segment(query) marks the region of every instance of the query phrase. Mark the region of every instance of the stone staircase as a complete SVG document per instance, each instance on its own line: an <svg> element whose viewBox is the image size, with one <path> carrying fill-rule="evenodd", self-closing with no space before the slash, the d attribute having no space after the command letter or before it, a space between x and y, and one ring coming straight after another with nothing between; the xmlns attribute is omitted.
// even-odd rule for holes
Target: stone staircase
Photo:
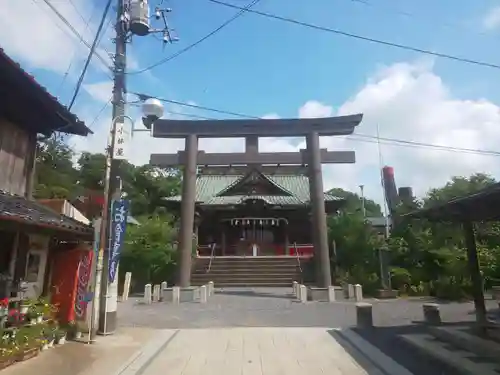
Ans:
<svg viewBox="0 0 500 375"><path fill-rule="evenodd" d="M210 258L197 258L192 272L191 283L193 286L203 285L212 280L216 287L290 287L293 281L302 282L302 275L296 257L214 257L209 270Z"/></svg>
<svg viewBox="0 0 500 375"><path fill-rule="evenodd" d="M489 338L482 337L469 326L430 326L425 333L399 335L399 337L414 349L417 350L429 358L441 362L449 368L453 369L453 373L467 375L500 375L500 342Z"/></svg>

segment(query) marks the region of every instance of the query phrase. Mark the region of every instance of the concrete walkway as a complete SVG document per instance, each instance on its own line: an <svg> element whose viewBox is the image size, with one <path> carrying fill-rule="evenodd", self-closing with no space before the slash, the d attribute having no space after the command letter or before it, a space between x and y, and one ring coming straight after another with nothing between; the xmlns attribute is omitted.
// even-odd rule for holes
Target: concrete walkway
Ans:
<svg viewBox="0 0 500 375"><path fill-rule="evenodd" d="M167 372L171 375L305 375L327 374L333 375L412 375L407 371L366 342L362 343L364 353L359 352L327 328L229 328L207 329L157 330L159 337L163 336L163 344L157 339L156 343L143 351L136 361L120 371L120 375L158 375Z"/></svg>
<svg viewBox="0 0 500 375"><path fill-rule="evenodd" d="M155 337L157 331L152 329L136 328L122 328L112 336L98 337L97 343L88 345L81 343L69 342L63 346L45 351L35 358L11 366L1 371L1 375L113 375L140 351Z"/></svg>

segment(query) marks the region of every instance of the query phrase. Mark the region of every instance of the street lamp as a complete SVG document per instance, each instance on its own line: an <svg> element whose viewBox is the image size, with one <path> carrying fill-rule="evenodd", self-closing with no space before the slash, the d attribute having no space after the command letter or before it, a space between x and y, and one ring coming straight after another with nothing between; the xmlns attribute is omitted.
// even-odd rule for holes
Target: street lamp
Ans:
<svg viewBox="0 0 500 375"><path fill-rule="evenodd" d="M153 98L149 98L144 102L142 106L143 116L142 120L145 127L149 130L151 130L153 123L157 120L162 117L164 113L164 109L163 105L160 100Z"/></svg>

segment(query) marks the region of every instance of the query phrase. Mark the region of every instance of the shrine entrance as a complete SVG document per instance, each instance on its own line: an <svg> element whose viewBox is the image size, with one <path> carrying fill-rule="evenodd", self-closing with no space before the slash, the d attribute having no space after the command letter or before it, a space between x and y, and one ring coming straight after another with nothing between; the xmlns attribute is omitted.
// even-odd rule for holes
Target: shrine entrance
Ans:
<svg viewBox="0 0 500 375"><path fill-rule="evenodd" d="M283 218L265 217L244 217L223 220L223 224L229 244L225 255L248 256L273 256L277 255L277 247L286 246L287 238L287 220Z"/></svg>
<svg viewBox="0 0 500 375"><path fill-rule="evenodd" d="M182 196L173 198L172 204L177 204L180 212L179 249L179 287L189 287L191 283L193 240L193 230L198 234L197 239L210 236L218 237L220 232L217 228L207 229L220 221L213 220L217 216L232 219L236 217L246 218L244 227L231 231L231 235L238 235L239 244L234 251L252 254L266 254L269 242L276 244L276 233L272 227L264 225L264 220L272 220L276 213L287 214L290 226L294 226L293 234L305 231L304 235L310 239L307 243L313 251L317 267L316 284L324 288L331 285L330 261L326 218L329 205L338 205L338 197L329 197L323 190L322 163L355 163L354 151L331 151L320 148L319 136L338 136L351 134L362 119L361 114L327 118L287 119L170 120L160 119L154 123L152 134L154 138L185 138L185 149L175 154L151 154L150 164L164 168L183 165ZM241 153L206 153L198 149L198 139L203 138L226 138L245 138L245 151ZM306 149L295 152L259 152L259 137L305 137ZM265 201L263 210L255 215L243 212L248 201ZM215 243L220 244L224 250L232 241L222 238L219 242L214 238ZM215 170L204 175L199 173L200 166ZM233 167L243 167L247 171L242 173L232 173ZM306 173L302 174L297 170L305 167ZM283 254L288 255L289 248L285 247ZM200 221L195 222L195 212ZM295 173L290 173L290 168L295 169ZM269 167L276 170L268 172ZM257 220L249 220L249 216Z"/></svg>

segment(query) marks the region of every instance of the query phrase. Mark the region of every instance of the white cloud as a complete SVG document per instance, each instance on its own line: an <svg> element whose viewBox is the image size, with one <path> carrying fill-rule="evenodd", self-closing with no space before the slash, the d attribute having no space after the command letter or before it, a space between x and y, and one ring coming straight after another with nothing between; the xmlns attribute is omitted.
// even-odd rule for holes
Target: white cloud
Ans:
<svg viewBox="0 0 500 375"><path fill-rule="evenodd" d="M366 85L335 111L332 106L312 100L305 103L298 111L301 117L319 117L360 113L364 114L363 122L355 132L362 135L376 136L378 126L381 137L392 138L455 147L492 150L496 149L500 138L500 108L488 100L461 100L454 97L438 75L433 73L431 64L420 64L400 63L381 69L367 81ZM395 167L396 182L398 186L412 186L417 194L423 194L428 188L442 185L453 175L469 175L476 172L484 172L500 176L500 169L497 157L443 151L405 145L381 144L382 163ZM333 150L356 150L357 163L353 165L334 165L324 166L324 181L325 189L337 186L356 191L359 184L364 184L366 195L381 201L379 149L375 140L369 138L353 136L349 137L325 137L321 139L321 146ZM183 140L151 139L147 133L139 133L134 137L131 158L132 162L140 164L148 162L150 153L173 152L183 149ZM244 151L244 142L240 139L202 139L199 147L209 152L225 152ZM265 151L292 151L306 147L303 140L292 142L286 139L265 138L260 140L260 150ZM78 140L78 148L93 151L102 151L107 138L102 129L93 137Z"/></svg>
<svg viewBox="0 0 500 375"><path fill-rule="evenodd" d="M89 50L73 35L69 29L43 1L3 1L0 6L0 41L2 46L13 58L33 67L49 70L58 73L65 73L74 56L84 58ZM74 0L75 7L68 1L60 1L51 3L83 37L86 41L91 43L94 33L97 28L96 21L92 20L87 27L85 19L90 18L92 11L92 1ZM107 58L106 52L100 51ZM104 68L101 62L99 67Z"/></svg>
<svg viewBox="0 0 500 375"><path fill-rule="evenodd" d="M84 84L83 87L95 101L105 103L109 101L112 94L113 84L114 83L110 80L105 81L89 84Z"/></svg>
<svg viewBox="0 0 500 375"><path fill-rule="evenodd" d="M497 29L500 25L500 6L496 6L488 11L488 12L483 19L482 22L483 27L487 30L492 30Z"/></svg>

